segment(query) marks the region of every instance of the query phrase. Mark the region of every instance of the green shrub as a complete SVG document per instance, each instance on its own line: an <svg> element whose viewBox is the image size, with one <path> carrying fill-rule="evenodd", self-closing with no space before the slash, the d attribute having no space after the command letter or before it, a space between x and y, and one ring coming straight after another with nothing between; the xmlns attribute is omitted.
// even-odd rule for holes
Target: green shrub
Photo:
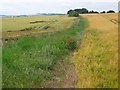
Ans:
<svg viewBox="0 0 120 90"><path fill-rule="evenodd" d="M74 50L77 48L77 42L75 37L71 37L67 40L66 41L66 48L73 51Z"/></svg>
<svg viewBox="0 0 120 90"><path fill-rule="evenodd" d="M69 14L69 17L79 17L79 13L75 11L71 11Z"/></svg>

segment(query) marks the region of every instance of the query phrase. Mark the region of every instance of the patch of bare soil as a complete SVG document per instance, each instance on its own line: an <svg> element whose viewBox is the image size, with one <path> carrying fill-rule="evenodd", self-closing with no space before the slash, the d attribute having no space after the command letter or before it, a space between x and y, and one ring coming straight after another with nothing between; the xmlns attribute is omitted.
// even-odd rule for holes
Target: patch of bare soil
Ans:
<svg viewBox="0 0 120 90"><path fill-rule="evenodd" d="M51 74L52 72L52 76L51 80L50 80L46 82L41 86L44 88L75 88L76 82L76 75L74 63L73 64L72 60L62 60L58 62L58 64L57 62L55 66L52 66L55 68L52 68Z"/></svg>
<svg viewBox="0 0 120 90"><path fill-rule="evenodd" d="M66 88L75 88L77 78L76 75L75 67L73 63L71 63L71 64L68 70L67 69L66 79L63 87Z"/></svg>

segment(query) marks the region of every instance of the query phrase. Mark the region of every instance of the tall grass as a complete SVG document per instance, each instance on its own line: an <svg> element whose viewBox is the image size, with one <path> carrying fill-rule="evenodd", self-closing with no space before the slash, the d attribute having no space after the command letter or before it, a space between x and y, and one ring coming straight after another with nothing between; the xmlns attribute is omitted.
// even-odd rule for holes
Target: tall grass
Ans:
<svg viewBox="0 0 120 90"><path fill-rule="evenodd" d="M51 77L51 69L55 67L51 67L57 62L62 59L64 59L65 56L69 55L70 52L75 50L77 48L78 42L82 37L85 30L86 24L86 20L82 17L80 17L80 22L72 27L64 31L45 34L41 35L38 37L32 37L34 36L28 37L23 37L18 40L15 42L11 42L4 45L3 50L3 58L2 56L3 64L3 87L21 87L19 88L26 87L32 87L41 86L41 84L45 81L50 79Z"/></svg>

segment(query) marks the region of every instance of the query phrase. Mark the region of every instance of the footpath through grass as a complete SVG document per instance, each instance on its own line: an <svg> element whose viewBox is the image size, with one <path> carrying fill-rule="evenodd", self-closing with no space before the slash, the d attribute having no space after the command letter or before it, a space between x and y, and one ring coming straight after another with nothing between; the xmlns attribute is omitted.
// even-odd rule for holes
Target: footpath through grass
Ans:
<svg viewBox="0 0 120 90"><path fill-rule="evenodd" d="M56 67L52 67L57 62L62 59L63 59L68 55L69 55L71 51L74 51L77 47L79 43L80 42L77 42L81 40L85 30L86 26L86 19L85 19L82 17L80 17L80 19L79 23L68 29L64 31L45 34L41 35L38 37L32 37L34 36L28 37L23 37L18 40L14 42L9 42L3 45L3 58L2 56L3 63L3 87L7 88L10 87L22 88L23 87L32 87L41 86L41 84L47 80L50 80L51 78L51 69Z"/></svg>

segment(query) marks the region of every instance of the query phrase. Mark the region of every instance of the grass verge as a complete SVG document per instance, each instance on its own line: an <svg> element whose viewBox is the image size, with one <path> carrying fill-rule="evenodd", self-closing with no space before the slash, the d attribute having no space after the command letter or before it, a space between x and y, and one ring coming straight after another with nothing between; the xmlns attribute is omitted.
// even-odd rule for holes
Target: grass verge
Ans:
<svg viewBox="0 0 120 90"><path fill-rule="evenodd" d="M47 34L41 35L38 37L32 37L34 36L28 37L23 37L18 40L15 42L9 42L6 44L4 46L2 52L3 50L3 58L2 56L3 64L3 87L6 88L12 87L16 88L37 87L35 86L40 87L42 83L46 81L51 79L51 71L54 65L54 64L68 55L69 55L70 52L75 50L77 48L78 42L82 37L84 33L86 26L86 20L82 17L80 17L80 22L72 27L64 31L51 33L52 34Z"/></svg>

